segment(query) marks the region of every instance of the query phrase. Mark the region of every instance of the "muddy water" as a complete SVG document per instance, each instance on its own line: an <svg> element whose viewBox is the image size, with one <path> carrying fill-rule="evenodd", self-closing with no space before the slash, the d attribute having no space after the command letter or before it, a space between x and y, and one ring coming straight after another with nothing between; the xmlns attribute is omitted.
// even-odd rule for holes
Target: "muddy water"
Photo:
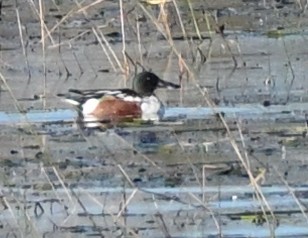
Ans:
<svg viewBox="0 0 308 238"><path fill-rule="evenodd" d="M86 9L86 16L73 1L45 1L45 23L51 33L46 39L45 58L42 50L40 26L36 11L40 7L27 1L2 1L0 28L1 49L0 66L0 151L1 175L0 236L31 237L174 237L302 237L308 236L306 211L307 197L307 82L306 77L307 55L305 6L293 1L220 1L192 2L195 23L187 1L176 1L183 22L179 18L173 2L164 7L175 51L157 29L163 22L163 13L159 7L136 2L124 2L126 53L135 61L167 80L178 83L182 66L176 54L180 52L193 74L183 74L181 91L161 91L156 92L166 106L165 120L156 124L133 124L98 130L81 130L75 122L77 112L56 97L56 93L64 93L70 88L111 88L129 86L135 68L129 60L129 77L123 74L124 63L119 2L103 1ZM265 200L259 198L258 187L251 186L249 175L231 142L235 142L248 169L255 178ZM93 30L99 28L106 38L108 57L100 45ZM222 112L230 134L217 114ZM224 24L224 36L214 32ZM198 47L207 59L202 65ZM21 41L17 18L20 18L23 45ZM216 106L209 108L208 100ZM184 35L181 26L182 22L186 30ZM119 65L111 53L118 57ZM83 7L91 3L85 0ZM155 25L151 16L158 20Z"/></svg>

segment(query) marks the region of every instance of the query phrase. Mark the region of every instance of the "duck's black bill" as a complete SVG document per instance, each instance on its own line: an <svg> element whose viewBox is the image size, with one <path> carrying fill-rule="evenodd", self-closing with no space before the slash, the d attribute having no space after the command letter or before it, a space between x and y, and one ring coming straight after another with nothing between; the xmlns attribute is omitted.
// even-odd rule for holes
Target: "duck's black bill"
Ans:
<svg viewBox="0 0 308 238"><path fill-rule="evenodd" d="M180 85L165 81L160 79L158 83L158 87L162 88L173 89L177 89L181 87Z"/></svg>

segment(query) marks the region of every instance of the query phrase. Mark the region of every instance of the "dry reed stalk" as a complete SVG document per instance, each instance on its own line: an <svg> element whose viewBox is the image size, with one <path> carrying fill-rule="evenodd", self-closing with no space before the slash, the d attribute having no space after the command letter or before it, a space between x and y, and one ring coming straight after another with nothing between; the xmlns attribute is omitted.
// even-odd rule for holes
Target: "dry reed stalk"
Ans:
<svg viewBox="0 0 308 238"><path fill-rule="evenodd" d="M181 52L179 52L175 46L173 41L172 38L168 37L168 33L166 33L164 28L162 28L159 22L154 18L152 14L150 14L148 10L140 3L138 2L137 4L150 19L153 23L158 31L162 34L169 44L172 50L179 59L181 56ZM188 72L192 79L195 80L195 77L192 70L191 70L189 66L185 61L183 65ZM168 30L169 26L168 28L167 26L167 32Z"/></svg>
<svg viewBox="0 0 308 238"><path fill-rule="evenodd" d="M44 18L44 6L42 0L39 0L39 13L41 36L42 49L43 65L43 76L44 74L43 81L43 107L45 110L46 104L46 99L47 81L47 74L46 59L46 55L45 48L46 50L45 39L45 34L44 25L45 27Z"/></svg>
<svg viewBox="0 0 308 238"><path fill-rule="evenodd" d="M56 166L52 166L52 169L57 178L61 185L67 195L67 196L71 202L73 201L72 197L69 192L69 191L66 186L63 180L58 172L58 170L54 167Z"/></svg>
<svg viewBox="0 0 308 238"><path fill-rule="evenodd" d="M11 88L8 84L6 79L5 78L0 71L0 78L2 82L6 88L6 91L7 89L9 93L14 102L14 105L18 112L23 113L21 112L25 112L24 111L20 105L13 92Z"/></svg>
<svg viewBox="0 0 308 238"><path fill-rule="evenodd" d="M196 85L200 92L204 97L204 99L208 105L212 108L214 113L218 115L220 120L223 124L227 132L229 139L230 143L232 146L234 151L238 158L248 175L250 181L252 185L255 190L255 193L259 201L262 202L261 207L263 214L265 214L266 220L269 225L269 221L266 214L265 207L270 213L273 219L275 219L275 216L261 189L253 175L247 163L247 161L249 161L247 153L245 154L245 158L243 157L238 145L235 140L230 129L221 113L215 110L215 106L211 101L204 91L201 89L199 85ZM241 134L241 130L239 126L238 130ZM243 138L242 136L242 143L244 143ZM271 232L273 232L272 229Z"/></svg>
<svg viewBox="0 0 308 238"><path fill-rule="evenodd" d="M118 66L120 69L121 73L124 73L125 72L122 65L115 52L112 48L111 46L105 37L101 30L98 29L99 34L100 32L100 37L103 39L104 43L107 47L109 51L113 57L113 58L116 62Z"/></svg>
<svg viewBox="0 0 308 238"><path fill-rule="evenodd" d="M77 14L82 12L84 15L88 9L94 6L95 6L100 3L106 0L97 0L94 2L92 2L85 6L81 8L77 11L76 12Z"/></svg>
<svg viewBox="0 0 308 238"><path fill-rule="evenodd" d="M46 171L45 167L41 164L41 172L45 177L50 185L52 189L52 190L54 193L59 202L62 203L60 202L64 200L58 195L58 194L57 190L54 185L52 181L51 181L47 172ZM71 205L73 205L73 199L72 201L71 196L68 196L70 201L71 201Z"/></svg>
<svg viewBox="0 0 308 238"><path fill-rule="evenodd" d="M125 203L121 209L118 213L116 217L119 219L120 217L124 212L127 208L130 203L138 191L138 190L139 189L135 188L128 198L125 202ZM122 167L121 171L122 173L125 172ZM119 168L119 165L118 166Z"/></svg>
<svg viewBox="0 0 308 238"><path fill-rule="evenodd" d="M18 221L9 202L8 201L6 196L5 195L2 199L4 206L5 204L6 209L8 209L10 214L11 214L12 219L13 217L13 223L14 221L15 225L17 228L21 236L23 233L23 232L20 227L18 223ZM21 205L20 207L22 207Z"/></svg>
<svg viewBox="0 0 308 238"><path fill-rule="evenodd" d="M297 197L294 191L295 190L291 188L293 187L290 187L288 183L283 177L279 171L278 171L276 167L274 167L275 170L278 175L283 183L284 183L286 187L289 191L289 192L293 198L295 202L298 206L302 214L306 220L308 224L307 207L305 204L303 206L303 202L300 201Z"/></svg>
<svg viewBox="0 0 308 238"><path fill-rule="evenodd" d="M43 23L41 17L42 12L39 11L36 7L34 2L32 1L34 0L28 0L29 3L32 3L30 4L33 10L40 21L41 27L42 28L44 29L47 34L46 35L47 38L47 35L53 45L55 42L51 34L51 33L43 20ZM42 4L41 0L39 0L39 5L43 5ZM41 41L45 41L45 38L41 38Z"/></svg>
<svg viewBox="0 0 308 238"><path fill-rule="evenodd" d="M27 78L28 84L29 84L31 80L31 71L30 71L28 58L27 51L25 45L22 31L22 27L20 19L19 10L17 7L15 10L16 11L17 23L18 23L19 35L22 48L23 54L25 60L26 66L28 70L28 80Z"/></svg>
<svg viewBox="0 0 308 238"><path fill-rule="evenodd" d="M78 189L82 192L83 192L88 195L89 198L99 206L103 210L101 211L106 211L107 214L109 214L113 221L117 226L120 226L128 230L131 236L135 237L139 237L137 233L132 229L128 227L123 223L119 220L118 219L113 213L113 212L108 209L108 207L107 207L90 194L85 190L81 188Z"/></svg>
<svg viewBox="0 0 308 238"><path fill-rule="evenodd" d="M275 221L276 219L274 214L262 191L260 186L258 183L259 179L257 175L257 178L254 177L250 168L250 162L245 144L245 142L240 125L237 122L238 129L240 136L240 137L244 151L244 157L241 156L241 153L239 148L235 141L234 142L233 138L231 144L234 144L233 147L240 161L248 175L250 182L254 189L258 200L260 202L260 206L266 221L269 227L271 227L270 225L270 221L269 221L266 209L268 210L273 220ZM270 232L274 232L272 228Z"/></svg>
<svg viewBox="0 0 308 238"><path fill-rule="evenodd" d="M117 71L116 67L111 58L108 52L107 51L107 50L101 39L101 37L99 36L97 31L96 28L93 27L92 30L95 36L98 41L99 44L103 50L103 51L105 54L111 66L115 72Z"/></svg>
<svg viewBox="0 0 308 238"><path fill-rule="evenodd" d="M123 69L122 69L126 79L125 82L125 87L128 78L129 72L129 67L128 62L126 56L126 37L125 30L124 17L123 0L119 0L120 12L121 27L122 41L122 53L124 62L123 63Z"/></svg>
<svg viewBox="0 0 308 238"><path fill-rule="evenodd" d="M139 21L136 21L137 37L138 45L139 59L142 66L143 64L143 56L141 44L140 29L140 25ZM136 18L137 20L137 15Z"/></svg>
<svg viewBox="0 0 308 238"><path fill-rule="evenodd" d="M201 39L202 41L202 38L197 22L194 12L193 8L192 7L191 1L189 0L187 0L187 1L190 11L191 12L194 25L197 35L200 41Z"/></svg>
<svg viewBox="0 0 308 238"><path fill-rule="evenodd" d="M214 211L213 211L202 201L194 194L190 192L188 194L196 201L202 206L206 209L206 211L210 212L211 216L212 217L218 232L218 234L222 234L221 231L221 226L215 215Z"/></svg>
<svg viewBox="0 0 308 238"><path fill-rule="evenodd" d="M96 25L93 25L92 28L91 28L98 41L109 61L114 71L117 72L116 68L114 64L111 59L107 50L108 49L111 54L116 62L122 73L123 72L124 72L123 68L118 58L107 40L104 35ZM85 17L88 18L87 9L88 9L87 5L86 7L82 7L79 2L75 1L75 2L79 9L78 12L82 12ZM104 0L99 0L95 2L95 5L99 3ZM102 39L104 42L104 44L103 45ZM93 4L89 4L92 6L93 6ZM106 47L104 46L105 43Z"/></svg>
<svg viewBox="0 0 308 238"><path fill-rule="evenodd" d="M77 195L73 189L71 189L71 192L72 194L75 198L77 202L86 214L88 214L88 212L85 205L84 204ZM88 216L88 218L91 222L93 226L94 227L96 228L99 227L101 226L99 224L98 226L94 219L93 216ZM104 237L105 234L99 229L98 230L100 233L101 237Z"/></svg>
<svg viewBox="0 0 308 238"><path fill-rule="evenodd" d="M82 2L78 2L76 7L71 9L66 15L62 17L60 21L55 24L49 31L49 34L52 34L56 29L60 27L60 25L75 14L85 13L87 9L88 9L104 1L105 0L98 0L94 2L82 7L82 4L87 1L85 0L80 1ZM57 45L54 42L53 41L53 46ZM76 4L76 1L75 2Z"/></svg>

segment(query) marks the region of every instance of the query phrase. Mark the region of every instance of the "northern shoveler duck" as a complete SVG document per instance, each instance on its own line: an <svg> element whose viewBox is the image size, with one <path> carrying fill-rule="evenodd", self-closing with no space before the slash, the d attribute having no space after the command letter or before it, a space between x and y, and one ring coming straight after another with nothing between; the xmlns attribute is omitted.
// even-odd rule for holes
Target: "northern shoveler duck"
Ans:
<svg viewBox="0 0 308 238"><path fill-rule="evenodd" d="M139 118L143 120L157 121L162 117L164 110L161 101L155 96L154 92L158 87L171 88L180 88L179 85L169 82L163 80L153 73L149 72L142 72L135 76L132 89L124 88L126 89L114 89L84 90L70 89L68 95L63 95L66 97L66 101L78 107L79 113L83 118L83 121L87 123L96 122L101 122L105 123L125 121L131 119Z"/></svg>

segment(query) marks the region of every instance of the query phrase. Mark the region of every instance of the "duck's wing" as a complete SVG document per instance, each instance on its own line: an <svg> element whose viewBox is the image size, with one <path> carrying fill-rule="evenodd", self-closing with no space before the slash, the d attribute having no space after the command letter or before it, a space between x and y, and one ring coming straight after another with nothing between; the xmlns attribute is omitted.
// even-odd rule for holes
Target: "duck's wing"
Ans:
<svg viewBox="0 0 308 238"><path fill-rule="evenodd" d="M84 104L87 100L94 99L101 99L106 96L110 96L121 99L121 100L138 101L140 100L140 96L133 90L129 89L95 89L85 90L73 89L69 89L68 94L58 94L58 96L63 97L64 97L67 102L74 105L78 106Z"/></svg>

